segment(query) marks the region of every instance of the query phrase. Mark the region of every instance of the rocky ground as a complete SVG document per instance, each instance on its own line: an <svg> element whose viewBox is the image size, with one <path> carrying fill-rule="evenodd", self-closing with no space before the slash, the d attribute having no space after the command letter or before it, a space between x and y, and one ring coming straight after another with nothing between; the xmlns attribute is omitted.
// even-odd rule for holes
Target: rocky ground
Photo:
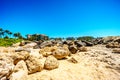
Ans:
<svg viewBox="0 0 120 80"><path fill-rule="evenodd" d="M33 74L29 75L29 79L32 80L120 80L120 54L117 54L111 53L111 50L107 49L102 45L96 45L98 46L89 47L89 51L87 52L80 52L71 56L72 57L68 57L68 59L59 60L59 67L55 69L48 71L49 70L44 70L40 72ZM70 58L73 57L73 59ZM73 61L75 62L72 62Z"/></svg>
<svg viewBox="0 0 120 80"><path fill-rule="evenodd" d="M89 47L84 44L80 42L66 42L60 43L62 42L56 42L60 44L52 44L51 42L37 43L36 45L36 42L29 42L26 44L20 44L20 46L17 44L11 47L0 47L0 80L120 80L120 53L119 42L112 42L111 43L93 45L89 42L85 43L88 45L89 43ZM40 44L42 45L37 45ZM117 44L117 48L116 46Z"/></svg>

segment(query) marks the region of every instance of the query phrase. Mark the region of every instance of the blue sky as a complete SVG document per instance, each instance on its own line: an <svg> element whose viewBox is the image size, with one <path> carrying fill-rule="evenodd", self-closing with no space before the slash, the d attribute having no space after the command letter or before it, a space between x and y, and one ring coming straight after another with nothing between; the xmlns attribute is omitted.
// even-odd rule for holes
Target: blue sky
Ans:
<svg viewBox="0 0 120 80"><path fill-rule="evenodd" d="M120 35L120 0L0 0L0 27L4 28L2 29L7 29L13 32L21 32L22 34L23 35L28 34L39 33L48 35L52 37L66 37L75 36L73 37L82 36L103 36Z"/></svg>

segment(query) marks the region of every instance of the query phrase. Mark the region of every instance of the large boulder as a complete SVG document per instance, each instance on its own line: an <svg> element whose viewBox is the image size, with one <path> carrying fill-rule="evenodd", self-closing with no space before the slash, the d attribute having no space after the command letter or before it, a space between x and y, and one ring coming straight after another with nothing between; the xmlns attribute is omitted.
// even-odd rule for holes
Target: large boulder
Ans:
<svg viewBox="0 0 120 80"><path fill-rule="evenodd" d="M69 40L65 40L67 41L63 41L63 44L69 45L69 46L74 44L73 41Z"/></svg>
<svg viewBox="0 0 120 80"><path fill-rule="evenodd" d="M75 54L77 51L77 47L74 45L72 45L68 47L70 52L73 54Z"/></svg>
<svg viewBox="0 0 120 80"><path fill-rule="evenodd" d="M82 47L80 47L78 48L79 52L87 52L87 48L84 46Z"/></svg>
<svg viewBox="0 0 120 80"><path fill-rule="evenodd" d="M81 41L83 42L87 45L85 46L93 46L94 44L94 43L87 41Z"/></svg>
<svg viewBox="0 0 120 80"><path fill-rule="evenodd" d="M42 65L42 63L39 58L38 58L34 56L30 55L26 61L26 64L28 68L28 72L29 74L37 72L39 72L43 69L44 65Z"/></svg>
<svg viewBox="0 0 120 80"><path fill-rule="evenodd" d="M68 48L63 47L59 47L54 51L53 52L53 56L58 59L61 59L67 57L70 53L68 49Z"/></svg>
<svg viewBox="0 0 120 80"><path fill-rule="evenodd" d="M52 55L52 54L57 48L57 46L53 46L51 47L45 47L41 49L40 49L39 53L41 54L45 57L50 56L48 55Z"/></svg>
<svg viewBox="0 0 120 80"><path fill-rule="evenodd" d="M22 47L26 48L32 48L38 44L34 42L29 42L31 43L28 43Z"/></svg>
<svg viewBox="0 0 120 80"><path fill-rule="evenodd" d="M75 41L74 44L78 47L86 46L87 45L83 42L79 41Z"/></svg>
<svg viewBox="0 0 120 80"><path fill-rule="evenodd" d="M14 68L11 75L9 76L9 80L27 80L28 74L28 70L26 64L23 60L22 60L18 62Z"/></svg>
<svg viewBox="0 0 120 80"><path fill-rule="evenodd" d="M12 59L14 60L14 64L18 64L16 63L19 62L21 60L25 60L29 57L29 53L25 51L20 51L22 52L17 52L13 54Z"/></svg>
<svg viewBox="0 0 120 80"><path fill-rule="evenodd" d="M44 42L40 44L40 48L49 47L53 45L54 44L50 41L44 41Z"/></svg>
<svg viewBox="0 0 120 80"><path fill-rule="evenodd" d="M44 66L45 69L51 70L57 68L58 68L59 64L57 59L53 56L48 56L46 59Z"/></svg>

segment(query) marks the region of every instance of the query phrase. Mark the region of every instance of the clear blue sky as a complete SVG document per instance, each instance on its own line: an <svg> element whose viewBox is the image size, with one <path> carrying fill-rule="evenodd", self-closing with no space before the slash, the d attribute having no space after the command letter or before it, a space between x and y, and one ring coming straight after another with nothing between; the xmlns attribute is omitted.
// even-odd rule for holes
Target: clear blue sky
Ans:
<svg viewBox="0 0 120 80"><path fill-rule="evenodd" d="M86 35L93 36L105 36L116 35L120 35L120 0L0 0L0 27L4 28L2 29L7 29L13 32L20 32L23 34L21 35L36 33L40 33L48 35L52 37L61 37L76 36L74 37L81 36L88 36Z"/></svg>

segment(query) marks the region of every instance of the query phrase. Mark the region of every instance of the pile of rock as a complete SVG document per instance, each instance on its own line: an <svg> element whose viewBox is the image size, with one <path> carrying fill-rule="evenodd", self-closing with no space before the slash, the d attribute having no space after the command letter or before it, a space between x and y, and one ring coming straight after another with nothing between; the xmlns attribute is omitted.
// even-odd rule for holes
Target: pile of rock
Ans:
<svg viewBox="0 0 120 80"><path fill-rule="evenodd" d="M87 51L86 45L92 46L91 43L84 42L78 41L71 41L67 40L69 41L51 41L35 42L22 42L21 41L20 46L15 46L14 49L16 50L12 51L14 52L8 53L8 51L4 51L7 53L0 54L0 80L7 80L5 79L14 80L26 80L28 75L31 74L42 71L44 69L50 70L55 69L59 67L59 62L58 60L62 59L66 59L72 54L76 54L78 52L82 52ZM33 48L37 47L35 46L39 46L38 48L39 52L38 53L33 50L38 50ZM71 61L75 62L76 61L72 61L77 57L71 59L74 59Z"/></svg>
<svg viewBox="0 0 120 80"><path fill-rule="evenodd" d="M103 43L107 45L105 46L108 48L120 48L120 36L111 36L103 38Z"/></svg>
<svg viewBox="0 0 120 80"><path fill-rule="evenodd" d="M36 72L39 72L44 69L48 69L49 70L57 68L59 65L58 60L53 56L48 56L47 58L41 57L37 57L33 55L32 56L29 52L25 51L21 51L21 52L9 53L4 53L2 54L1 52L0 57L0 80L8 80L6 79L13 80L26 80L28 75Z"/></svg>

